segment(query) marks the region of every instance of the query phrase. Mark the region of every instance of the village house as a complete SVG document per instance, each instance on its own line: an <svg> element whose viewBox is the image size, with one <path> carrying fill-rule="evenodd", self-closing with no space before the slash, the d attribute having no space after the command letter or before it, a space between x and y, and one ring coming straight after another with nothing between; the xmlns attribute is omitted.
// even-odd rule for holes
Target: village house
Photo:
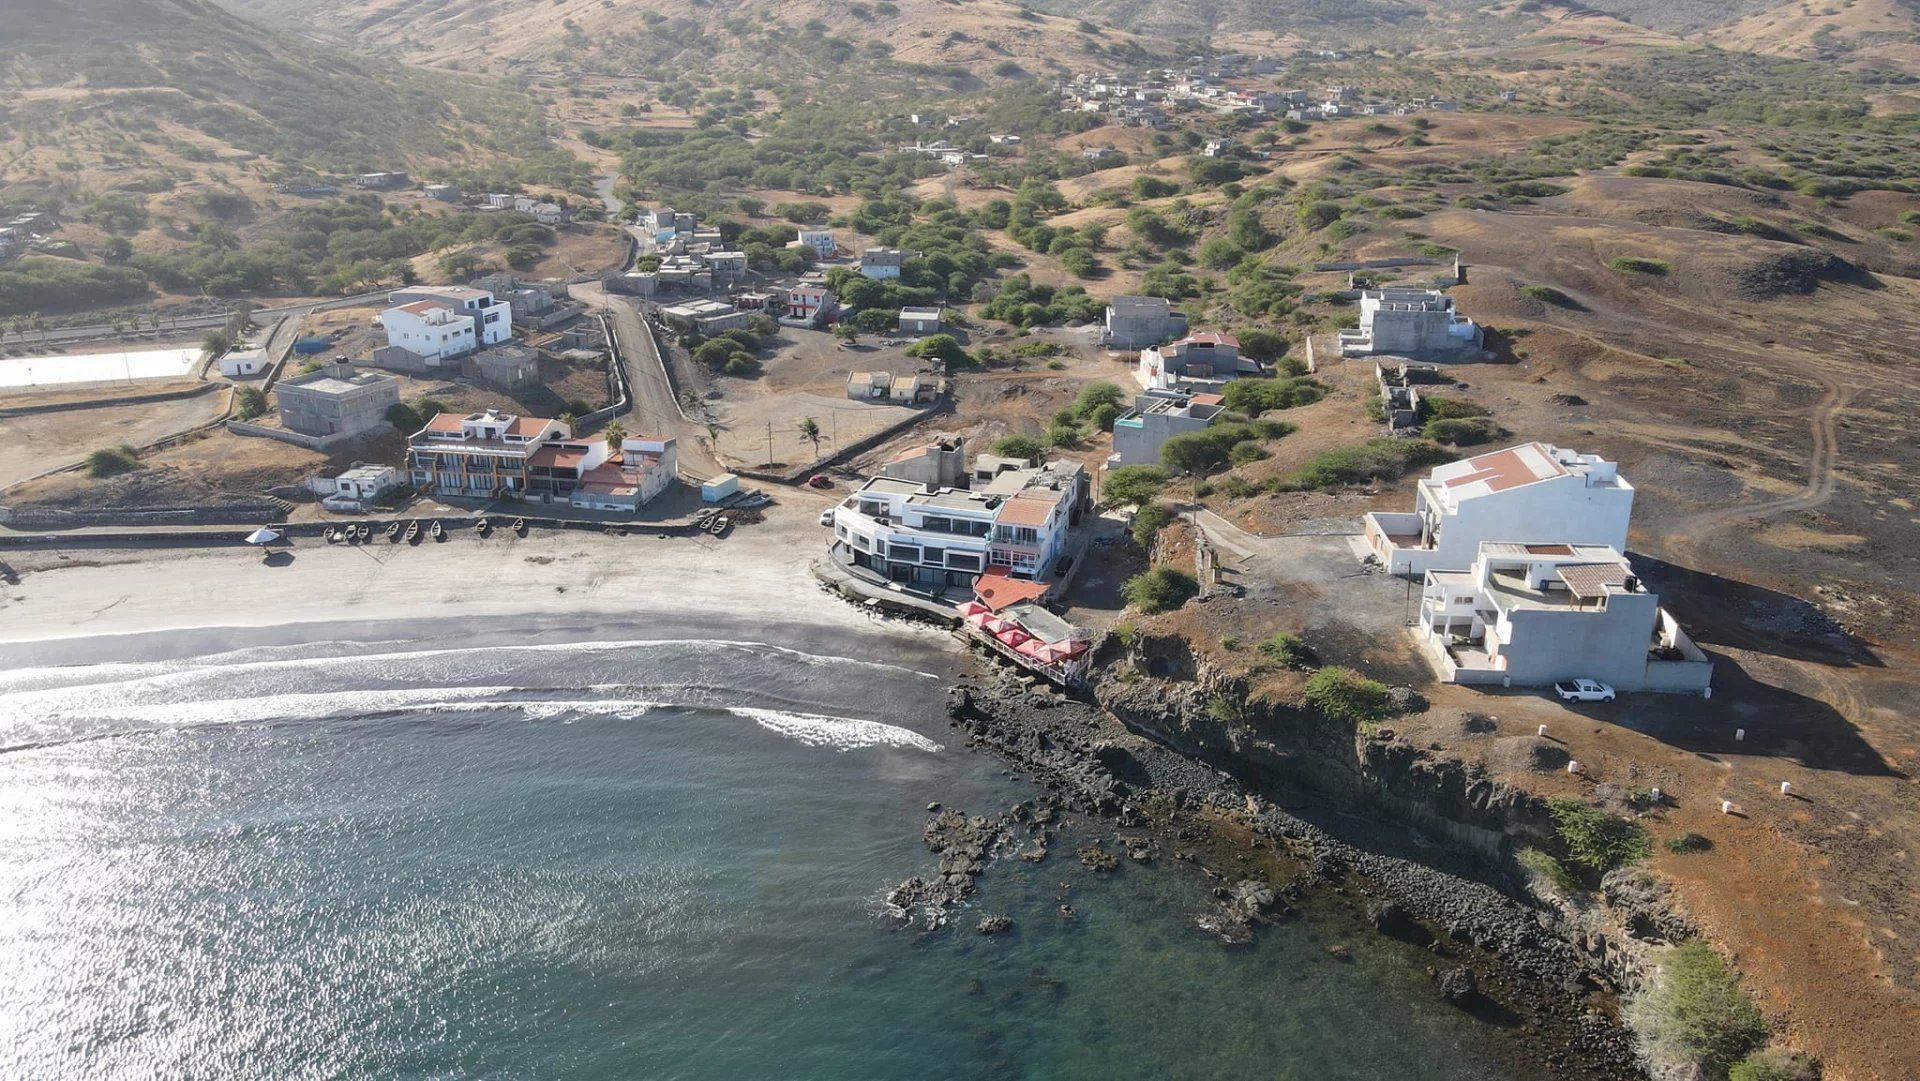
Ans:
<svg viewBox="0 0 1920 1081"><path fill-rule="evenodd" d="M1618 549L1605 545L1494 542L1482 544L1466 570L1431 570L1426 572L1417 633L1443 681L1532 687L1579 678L1597 679L1622 692L1651 691L1709 693L1713 665L1641 581Z"/></svg>
<svg viewBox="0 0 1920 1081"><path fill-rule="evenodd" d="M800 229L797 234L797 238L790 245L808 248L813 252L816 259L823 261L833 259L838 251L837 241L834 233L830 230Z"/></svg>
<svg viewBox="0 0 1920 1081"><path fill-rule="evenodd" d="M1189 394L1157 390L1144 393L1135 399L1132 409L1115 419L1112 431L1113 452L1108 459L1108 466L1157 465L1161 463L1161 450L1169 439L1207 428L1224 410L1223 400L1216 394Z"/></svg>
<svg viewBox="0 0 1920 1081"><path fill-rule="evenodd" d="M539 356L535 349L519 342L509 341L471 354L463 365L472 376L499 389L513 391L536 385L540 379Z"/></svg>
<svg viewBox="0 0 1920 1081"><path fill-rule="evenodd" d="M1478 325L1457 311L1452 297L1438 290L1400 289L1363 289L1360 300L1360 320L1358 328L1339 331L1338 339L1341 356L1384 354L1407 356L1418 359L1457 359L1479 353L1484 335Z"/></svg>
<svg viewBox="0 0 1920 1081"><path fill-rule="evenodd" d="M338 512L357 513L367 510L388 492L399 487L403 482L401 471L390 465L358 463L332 479L320 502L325 509Z"/></svg>
<svg viewBox="0 0 1920 1081"><path fill-rule="evenodd" d="M1229 382L1237 378L1264 374L1265 369L1257 362L1240 356L1238 339L1232 335L1215 332L1205 332L1190 335L1168 345L1141 350L1136 368L1136 379L1145 390L1171 390L1193 392L1218 392Z"/></svg>
<svg viewBox="0 0 1920 1081"><path fill-rule="evenodd" d="M293 432L315 437L348 436L371 431L387 424L387 411L399 401L398 382L392 377L371 372L356 371L350 363L342 359L309 373L280 381L275 389L280 425Z"/></svg>
<svg viewBox="0 0 1920 1081"><path fill-rule="evenodd" d="M677 444L672 437L624 436L617 446L607 439L584 441L564 439L547 441L528 457L527 498L545 503L564 502L581 509L633 513L673 485L677 479Z"/></svg>
<svg viewBox="0 0 1920 1081"><path fill-rule="evenodd" d="M680 304L661 308L660 313L663 318L671 322L682 324L703 336L713 336L728 330L746 328L752 319L751 313L740 310L727 303L711 300L695 300Z"/></svg>
<svg viewBox="0 0 1920 1081"><path fill-rule="evenodd" d="M917 373L897 374L881 371L851 372L848 377L846 393L849 399L859 401L879 401L895 405L914 405L929 404L938 400L944 389L943 381L935 377Z"/></svg>
<svg viewBox="0 0 1920 1081"><path fill-rule="evenodd" d="M571 302L568 287L561 282L524 282L510 274L500 273L477 279L472 283L473 287L492 292L497 299L509 306L511 323L536 329L543 329L579 315L583 309L581 305Z"/></svg>
<svg viewBox="0 0 1920 1081"><path fill-rule="evenodd" d="M411 179L407 173L395 171L385 171L360 174L355 176L352 182L356 187L368 190L377 190L386 191L403 189L411 186Z"/></svg>
<svg viewBox="0 0 1920 1081"><path fill-rule="evenodd" d="M909 308L901 309L897 322L897 329L902 335L923 336L939 332L942 328L942 314L939 308Z"/></svg>
<svg viewBox="0 0 1920 1081"><path fill-rule="evenodd" d="M1187 334L1187 320L1185 315L1172 309L1169 301L1164 298L1122 295L1114 297L1106 309L1100 340L1103 345L1115 350L1138 350L1158 345Z"/></svg>
<svg viewBox="0 0 1920 1081"><path fill-rule="evenodd" d="M461 201L463 194L459 188L453 185L444 183L427 184L422 191L430 199L441 202L456 203Z"/></svg>
<svg viewBox="0 0 1920 1081"><path fill-rule="evenodd" d="M836 312L836 303L833 293L822 283L803 282L789 288L786 292L786 316L784 321L803 326L815 327L832 319Z"/></svg>
<svg viewBox="0 0 1920 1081"><path fill-rule="evenodd" d="M410 287L388 295L393 306L377 317L387 333L388 349L402 349L424 360L428 368L511 338L511 306L497 300L491 291L457 286Z"/></svg>
<svg viewBox="0 0 1920 1081"><path fill-rule="evenodd" d="M263 374L270 365L270 359L264 349L256 347L233 350L220 358L218 365L223 376L230 378L242 378Z"/></svg>
<svg viewBox="0 0 1920 1081"><path fill-rule="evenodd" d="M408 466L411 483L420 491L444 497L483 498L521 498L529 491L529 457L548 441L571 439L571 428L562 421L488 411L467 415L440 413L409 438Z"/></svg>
<svg viewBox="0 0 1920 1081"><path fill-rule="evenodd" d="M899 249L874 247L863 250L860 261L859 271L862 276L872 279L898 279L901 275L903 266L909 254Z"/></svg>
<svg viewBox="0 0 1920 1081"><path fill-rule="evenodd" d="M1617 464L1602 458L1535 442L1435 467L1416 487L1416 507L1412 513L1370 512L1364 518L1364 544L1391 574L1419 576L1430 570L1464 571L1473 563L1482 544L1498 542L1596 545L1625 550L1635 488L1618 474Z"/></svg>
<svg viewBox="0 0 1920 1081"><path fill-rule="evenodd" d="M959 436L939 438L933 442L898 452L880 467L880 476L917 483L931 489L959 487L966 482L965 439Z"/></svg>

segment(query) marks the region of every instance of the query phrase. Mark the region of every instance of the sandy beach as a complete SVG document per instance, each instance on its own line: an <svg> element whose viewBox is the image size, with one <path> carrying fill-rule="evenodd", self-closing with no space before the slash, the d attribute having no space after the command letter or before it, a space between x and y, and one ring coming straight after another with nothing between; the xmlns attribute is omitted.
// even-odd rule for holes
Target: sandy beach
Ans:
<svg viewBox="0 0 1920 1081"><path fill-rule="evenodd" d="M252 549L25 550L7 555L20 576L19 585L0 585L0 643L210 628L265 628L307 623L398 621L432 633L434 621L483 621L489 618L537 617L596 616L642 626L650 617L699 618L749 625L758 622L806 625L830 634L874 629L868 615L819 588L808 567L825 553L825 531L817 525L817 507L775 507L765 522L739 528L723 540L536 530L524 539L500 529L484 540L462 529L441 543L336 545L302 537L289 550L292 558L269 565Z"/></svg>

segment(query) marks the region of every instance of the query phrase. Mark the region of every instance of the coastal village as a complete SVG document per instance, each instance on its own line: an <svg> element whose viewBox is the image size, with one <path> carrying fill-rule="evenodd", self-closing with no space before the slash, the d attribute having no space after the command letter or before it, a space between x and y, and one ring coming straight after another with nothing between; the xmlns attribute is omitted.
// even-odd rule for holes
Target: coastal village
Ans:
<svg viewBox="0 0 1920 1081"><path fill-rule="evenodd" d="M1872 863L1860 818L1910 782L1885 722L1906 678L1871 634L1903 624L1906 600L1805 575L1805 590L1753 583L1709 538L1762 529L1808 566L1877 544L1823 516L1852 386L1779 385L1766 405L1703 436L1647 404L1710 392L1675 382L1710 365L1652 336L1615 280L1683 284L1695 308L1719 303L1722 279L1690 278L1678 249L1510 238L1547 200L1568 199L1575 233L1616 193L1591 177L1548 185L1501 155L1548 156L1568 130L1504 77L1457 99L1421 74L1376 84L1336 49L1150 58L1114 48L1112 65L1027 79L1040 125L1007 122L1012 110L876 111L872 154L889 154L888 186L735 176L698 195L606 177L598 206L562 183L464 186L404 168L278 177L260 186L282 200L390 199L396 222L455 212L540 236L274 299L181 298L170 310L6 323L0 378L0 611L49 634L181 595L61 598L59 585L124 564L176 560L245 610L247 582L302 582L307 621L403 614L414 582L438 591L419 619L464 612L509 620L516 602L583 617L671 608L680 585L732 617L915 634L966 660L972 673L943 687L959 736L1043 780L1063 806L1118 822L1117 849L1079 853L1091 871L1159 857L1148 826L1204 821L1268 850L1322 844L1308 805L1375 814L1497 871L1499 884L1368 908L1368 922L1434 953L1531 967L1559 1040L1643 985L1662 950L1713 926L1759 954L1770 1007L1801 993L1819 950L1785 950L1753 914L1781 836L1828 846L1856 877ZM899 911L959 908L993 853L1039 863L1051 832L1030 808L978 820L929 805L940 872L887 895ZM1498 198L1444 204L1427 132L1500 130ZM1251 877L1222 879L1203 927L1237 947L1288 903ZM643 163L657 134L733 130L724 114L649 102L609 171ZM6 206L0 260L58 255L76 231L47 209ZM1400 867L1323 844L1313 874L1362 892L1388 889ZM1796 862L1794 928L1856 911ZM1811 408L1815 448L1802 491L1796 461L1762 447ZM1428 170L1372 199L1340 185L1385 159ZM1305 228L1281 270L1230 237ZM1547 286L1539 253L1583 244L1597 264ZM1869 934L1848 924L1849 949L1898 954L1882 897ZM1449 1003L1483 1003L1463 962L1443 965ZM1635 238L1691 213L1683 200L1636 217ZM1761 237L1767 227L1715 217L1715 236ZM1757 386L1746 374L1700 385L1730 398ZM1627 329L1568 332L1554 322L1592 316ZM1878 302L1847 297L1862 326ZM1912 519L1891 488L1873 499Z"/></svg>

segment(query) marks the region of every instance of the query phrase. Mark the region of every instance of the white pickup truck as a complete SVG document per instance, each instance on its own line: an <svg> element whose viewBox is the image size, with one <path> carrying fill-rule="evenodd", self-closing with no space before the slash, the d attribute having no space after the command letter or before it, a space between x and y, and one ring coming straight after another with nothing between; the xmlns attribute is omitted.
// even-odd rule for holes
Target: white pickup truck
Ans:
<svg viewBox="0 0 1920 1081"><path fill-rule="evenodd" d="M1592 680L1583 678L1555 683L1554 688L1556 693L1561 700L1571 702L1609 702L1614 700L1616 696L1615 690L1609 685Z"/></svg>

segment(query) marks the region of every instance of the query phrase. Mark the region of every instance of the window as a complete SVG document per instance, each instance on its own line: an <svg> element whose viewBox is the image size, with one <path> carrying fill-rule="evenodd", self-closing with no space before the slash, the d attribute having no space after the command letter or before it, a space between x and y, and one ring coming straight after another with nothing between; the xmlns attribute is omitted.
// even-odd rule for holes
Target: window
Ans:
<svg viewBox="0 0 1920 1081"><path fill-rule="evenodd" d="M946 566L953 569L977 571L982 569L981 558L978 554L953 552L948 554Z"/></svg>
<svg viewBox="0 0 1920 1081"><path fill-rule="evenodd" d="M928 565L944 565L946 553L945 549L936 547L922 547L922 560Z"/></svg>
<svg viewBox="0 0 1920 1081"><path fill-rule="evenodd" d="M921 558L921 550L918 546L897 544L891 544L888 548L888 555L891 560L910 562L919 562Z"/></svg>

